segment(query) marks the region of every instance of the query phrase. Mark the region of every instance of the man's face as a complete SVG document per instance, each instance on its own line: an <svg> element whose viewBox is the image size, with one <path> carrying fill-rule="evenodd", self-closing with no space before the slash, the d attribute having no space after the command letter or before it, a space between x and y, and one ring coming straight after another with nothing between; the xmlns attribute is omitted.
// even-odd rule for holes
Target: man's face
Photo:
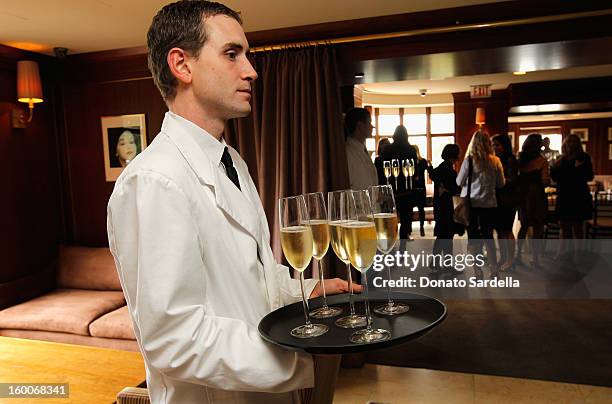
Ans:
<svg viewBox="0 0 612 404"><path fill-rule="evenodd" d="M360 137L364 140L368 138L372 137L372 134L374 126L372 124L372 120L370 115L368 115L368 116L365 120L358 123L359 127Z"/></svg>
<svg viewBox="0 0 612 404"><path fill-rule="evenodd" d="M197 59L192 59L192 88L196 98L202 108L212 115L225 120L245 116L251 112L251 84L257 78L257 74L248 60L246 55L249 48L248 43L241 25L233 18L223 15L218 15L206 19L205 24L207 39Z"/></svg>

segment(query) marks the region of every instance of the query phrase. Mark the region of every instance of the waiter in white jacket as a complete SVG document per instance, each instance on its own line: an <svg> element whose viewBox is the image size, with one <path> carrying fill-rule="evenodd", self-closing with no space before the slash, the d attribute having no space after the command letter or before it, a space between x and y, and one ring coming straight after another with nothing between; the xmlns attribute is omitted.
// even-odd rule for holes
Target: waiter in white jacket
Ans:
<svg viewBox="0 0 612 404"><path fill-rule="evenodd" d="M250 112L251 84L258 77L247 58L248 44L237 13L221 4L203 1L181 1L166 6L155 16L148 33L149 64L154 80L169 108L160 132L147 148L129 164L118 179L108 205L108 237L146 367L148 389L153 403L287 403L304 401L331 402L338 363L337 357L313 364L312 356L282 349L263 341L257 331L259 320L272 310L301 299L299 281L290 278L288 269L276 263L269 245L268 224L257 192L244 162L236 151L223 143L222 134L227 119L245 116ZM325 283L328 294L347 291L346 282L336 278ZM306 286L311 298L320 295L320 285L314 280L307 280Z"/></svg>

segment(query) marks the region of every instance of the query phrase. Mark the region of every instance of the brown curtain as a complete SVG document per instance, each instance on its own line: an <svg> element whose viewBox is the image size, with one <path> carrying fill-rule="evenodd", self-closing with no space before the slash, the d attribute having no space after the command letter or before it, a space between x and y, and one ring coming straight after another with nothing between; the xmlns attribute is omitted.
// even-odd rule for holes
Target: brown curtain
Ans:
<svg viewBox="0 0 612 404"><path fill-rule="evenodd" d="M327 191L347 188L349 184L344 139L336 56L335 48L328 46L314 46L312 47L289 48L279 51L259 52L252 56L252 62L259 76L253 87L252 112L250 116L228 122L225 133L226 141L238 149L248 165L259 192L269 222L272 248L278 261L282 259L278 218L278 198L321 190L327 199ZM335 276L336 270L328 265L326 272ZM334 255L331 246L326 258Z"/></svg>

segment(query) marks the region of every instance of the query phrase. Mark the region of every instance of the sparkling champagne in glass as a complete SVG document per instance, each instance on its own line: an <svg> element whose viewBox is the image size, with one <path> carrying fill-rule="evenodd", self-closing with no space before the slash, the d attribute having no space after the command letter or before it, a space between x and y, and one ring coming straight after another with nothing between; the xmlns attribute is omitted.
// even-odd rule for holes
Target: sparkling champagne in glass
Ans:
<svg viewBox="0 0 612 404"><path fill-rule="evenodd" d="M403 160L402 161L402 172L405 178L405 185L406 189L408 189L408 185L409 169L410 160L409 159L405 159Z"/></svg>
<svg viewBox="0 0 612 404"><path fill-rule="evenodd" d="M384 176L386 177L387 185L391 185L389 183L389 179L391 176L392 175L391 162L387 160L386 160L384 161L383 162L383 166Z"/></svg>
<svg viewBox="0 0 612 404"><path fill-rule="evenodd" d="M324 283L324 272L322 260L327 252L330 242L330 233L326 208L324 198L322 192L317 192L304 195L308 211L313 238L313 257L318 264L319 275L320 283L323 295L323 306L310 312L310 316L314 318L328 318L337 316L342 313L341 307L329 307L327 303L326 294Z"/></svg>
<svg viewBox="0 0 612 404"><path fill-rule="evenodd" d="M343 225L348 222L347 217L348 190L328 192L328 214L331 237L332 248L340 260L346 264L348 285L349 287L349 300L350 314L335 321L337 326L344 328L356 328L366 326L366 317L361 315L357 315L355 311L354 296L350 263L349 257L345 247Z"/></svg>
<svg viewBox="0 0 612 404"><path fill-rule="evenodd" d="M378 250L383 254L387 254L393 250L398 240L398 220L394 198L393 191L390 186L382 185L384 186L373 186L369 188L373 217L376 229ZM388 301L386 305L377 306L374 310L376 313L386 315L396 315L404 313L409 310L409 305L394 302L391 298L390 288L387 283L387 289ZM391 280L391 268L387 267L389 280Z"/></svg>
<svg viewBox="0 0 612 404"><path fill-rule="evenodd" d="M363 276L364 294L364 300L366 311L367 326L366 329L354 332L349 340L354 343L369 343L389 339L391 334L388 330L382 329L373 329L372 324L373 320L371 316L368 298L367 270L371 267L377 247L377 242L376 229L372 212L368 191L362 190L360 191L351 191L348 203L348 222L342 226L345 233L345 246L351 263L354 268L361 272Z"/></svg>
<svg viewBox="0 0 612 404"><path fill-rule="evenodd" d="M279 199L279 218L281 234L281 245L285 256L291 267L300 273L300 282L305 320L305 324L297 327L291 330L290 334L297 338L310 338L319 336L325 334L328 330L328 326L321 324L311 324L308 312L308 303L305 295L304 286L304 277L303 272L311 261L313 252L313 238L309 220L308 212L304 198L300 195L298 196L283 198Z"/></svg>
<svg viewBox="0 0 612 404"><path fill-rule="evenodd" d="M413 187L413 176L415 175L416 167L415 162L413 159L409 159L408 172L408 174L410 178L410 184L411 190Z"/></svg>
<svg viewBox="0 0 612 404"><path fill-rule="evenodd" d="M391 162L392 169L392 173L395 179L395 185L396 191L398 186L397 183L397 179L400 173L400 163L398 159L392 159Z"/></svg>

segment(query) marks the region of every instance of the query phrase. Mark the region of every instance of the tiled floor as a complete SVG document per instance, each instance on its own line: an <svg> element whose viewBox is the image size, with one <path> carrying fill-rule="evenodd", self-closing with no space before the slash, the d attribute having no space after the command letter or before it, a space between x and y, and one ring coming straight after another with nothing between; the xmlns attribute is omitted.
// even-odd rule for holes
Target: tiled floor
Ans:
<svg viewBox="0 0 612 404"><path fill-rule="evenodd" d="M365 404L370 402L394 404L413 403L425 404L434 403L448 404L479 403L511 404L534 403L612 403L612 388L524 379L452 372L373 365L367 365L359 369L341 369L334 397L334 404Z"/></svg>

